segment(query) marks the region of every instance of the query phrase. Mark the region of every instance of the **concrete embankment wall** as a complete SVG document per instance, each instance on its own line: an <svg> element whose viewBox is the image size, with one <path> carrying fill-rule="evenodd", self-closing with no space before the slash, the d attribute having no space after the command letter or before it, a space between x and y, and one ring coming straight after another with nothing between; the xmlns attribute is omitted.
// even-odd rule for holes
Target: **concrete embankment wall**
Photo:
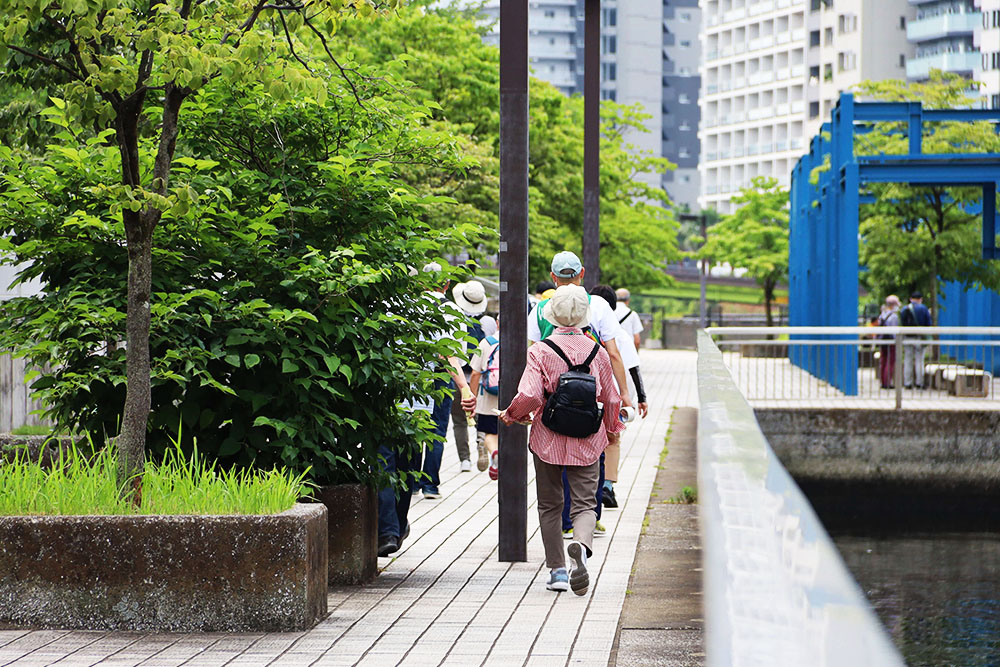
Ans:
<svg viewBox="0 0 1000 667"><path fill-rule="evenodd" d="M911 411L828 409L759 409L755 412L761 428L778 457L823 516L822 505L835 504L844 509L856 504L866 515L874 512L923 514L948 512L953 516L956 509L968 508L980 515L991 512L1000 520L1000 510L993 501L1000 499L1000 412L939 410Z"/></svg>

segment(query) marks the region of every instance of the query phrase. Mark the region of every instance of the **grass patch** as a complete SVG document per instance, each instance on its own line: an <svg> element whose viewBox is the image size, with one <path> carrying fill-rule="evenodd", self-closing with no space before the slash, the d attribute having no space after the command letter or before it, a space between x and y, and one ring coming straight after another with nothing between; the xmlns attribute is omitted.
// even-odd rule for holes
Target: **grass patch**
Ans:
<svg viewBox="0 0 1000 667"><path fill-rule="evenodd" d="M708 284L706 288L706 300L725 303L737 303L751 305L763 305L763 292L762 288L751 286ZM700 285L695 283L678 282L671 286L643 290L642 295L647 296L687 300L700 298ZM788 289L777 289L775 295L778 300L788 297Z"/></svg>
<svg viewBox="0 0 1000 667"><path fill-rule="evenodd" d="M23 425L12 430L10 434L20 436L43 436L52 434L52 430L51 426L43 425Z"/></svg>
<svg viewBox="0 0 1000 667"><path fill-rule="evenodd" d="M665 502L672 504L697 504L697 493L696 489L690 486L685 486L680 489L677 495L670 498Z"/></svg>
<svg viewBox="0 0 1000 667"><path fill-rule="evenodd" d="M61 451L55 463L49 469L30 459L25 451L17 453L11 462L0 467L0 515L191 515L272 514L285 511L308 492L305 473L297 476L286 470L223 470L199 457L196 450L188 459L179 448L169 450L161 463L147 463L143 479L142 506L137 509L120 498L115 450L108 446L89 457L73 447Z"/></svg>

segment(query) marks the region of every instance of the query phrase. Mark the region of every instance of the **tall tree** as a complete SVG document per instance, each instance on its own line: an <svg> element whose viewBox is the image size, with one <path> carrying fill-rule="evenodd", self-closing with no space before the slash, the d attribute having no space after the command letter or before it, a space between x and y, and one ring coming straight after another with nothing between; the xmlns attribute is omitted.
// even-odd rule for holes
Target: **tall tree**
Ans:
<svg viewBox="0 0 1000 667"><path fill-rule="evenodd" d="M66 128L71 136L95 125L114 130L103 137L117 147L119 183L113 187L114 211L122 217L128 260L126 338L127 389L117 444L122 478L131 480L132 501L139 502L151 398L149 345L153 235L165 212L186 213L196 193L186 183L171 181L182 106L210 81L221 77L233 83L249 79L263 81L269 94L279 99L292 93L322 97L327 89L296 49L296 33L307 33L324 45L339 22L343 11L369 16L397 1L382 6L370 0L357 0L348 6L340 0L225 0L216 3L203 0L97 0L1 0L0 5L0 57L19 67L31 63L59 73L68 82L61 88L71 126ZM328 49L327 56L344 72Z"/></svg>
<svg viewBox="0 0 1000 667"><path fill-rule="evenodd" d="M709 228L707 241L698 254L701 258L726 262L735 267L745 268L762 288L768 327L773 325L772 307L776 288L788 273L789 235L788 191L781 187L775 178L759 176L753 179L750 186L741 188L741 193L732 201L739 206L736 212L723 218L719 223Z"/></svg>
<svg viewBox="0 0 1000 667"><path fill-rule="evenodd" d="M873 202L861 207L859 260L866 269L860 278L871 291L883 296L893 292L907 294L914 290L925 292L936 325L940 308L938 303L939 281L957 281L968 287L977 284L993 289L1000 289L1000 267L997 262L983 260L981 254L981 215L974 212L981 205L982 193L980 188L910 186L902 183L868 185ZM912 83L899 80L871 81L860 84L858 92L866 98L890 101L920 101L927 109L951 109L972 107L977 101L970 94L970 81L960 76L933 70L927 83ZM991 123L942 122L924 124L922 135L923 153L940 154L1000 151L1000 139ZM878 123L873 132L857 135L855 150L858 155L897 155L909 152L905 123Z"/></svg>

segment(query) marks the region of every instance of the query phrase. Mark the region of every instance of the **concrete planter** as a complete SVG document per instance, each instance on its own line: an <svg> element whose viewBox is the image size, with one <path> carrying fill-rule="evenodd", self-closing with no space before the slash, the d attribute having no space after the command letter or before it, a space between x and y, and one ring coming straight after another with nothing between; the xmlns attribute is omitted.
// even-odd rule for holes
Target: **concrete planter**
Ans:
<svg viewBox="0 0 1000 667"><path fill-rule="evenodd" d="M314 495L328 510L329 585L358 585L372 581L377 573L377 518L378 514L377 495L373 489L361 484L344 484L319 488Z"/></svg>
<svg viewBox="0 0 1000 667"><path fill-rule="evenodd" d="M31 461L41 461L42 465L47 467L52 465L59 457L60 449L64 448L69 449L73 443L73 438L64 436L55 437L51 436L21 436L4 433L0 433L0 463L12 460L17 453L26 452Z"/></svg>
<svg viewBox="0 0 1000 667"><path fill-rule="evenodd" d="M0 517L0 624L49 628L182 632L199 631L288 631L309 629L327 612L327 514L324 506L299 504L278 515L188 516L136 516Z"/></svg>

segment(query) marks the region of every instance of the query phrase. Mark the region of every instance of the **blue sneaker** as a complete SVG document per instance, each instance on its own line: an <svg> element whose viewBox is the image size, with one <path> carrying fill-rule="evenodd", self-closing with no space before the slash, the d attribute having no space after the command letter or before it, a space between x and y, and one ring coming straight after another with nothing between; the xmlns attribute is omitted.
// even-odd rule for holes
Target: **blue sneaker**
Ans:
<svg viewBox="0 0 1000 667"><path fill-rule="evenodd" d="M546 587L549 590L560 592L564 592L569 590L569 576L565 568L557 568L550 571L550 575Z"/></svg>
<svg viewBox="0 0 1000 667"><path fill-rule="evenodd" d="M441 495L436 487L426 486L423 490L423 497L426 499L440 499Z"/></svg>

